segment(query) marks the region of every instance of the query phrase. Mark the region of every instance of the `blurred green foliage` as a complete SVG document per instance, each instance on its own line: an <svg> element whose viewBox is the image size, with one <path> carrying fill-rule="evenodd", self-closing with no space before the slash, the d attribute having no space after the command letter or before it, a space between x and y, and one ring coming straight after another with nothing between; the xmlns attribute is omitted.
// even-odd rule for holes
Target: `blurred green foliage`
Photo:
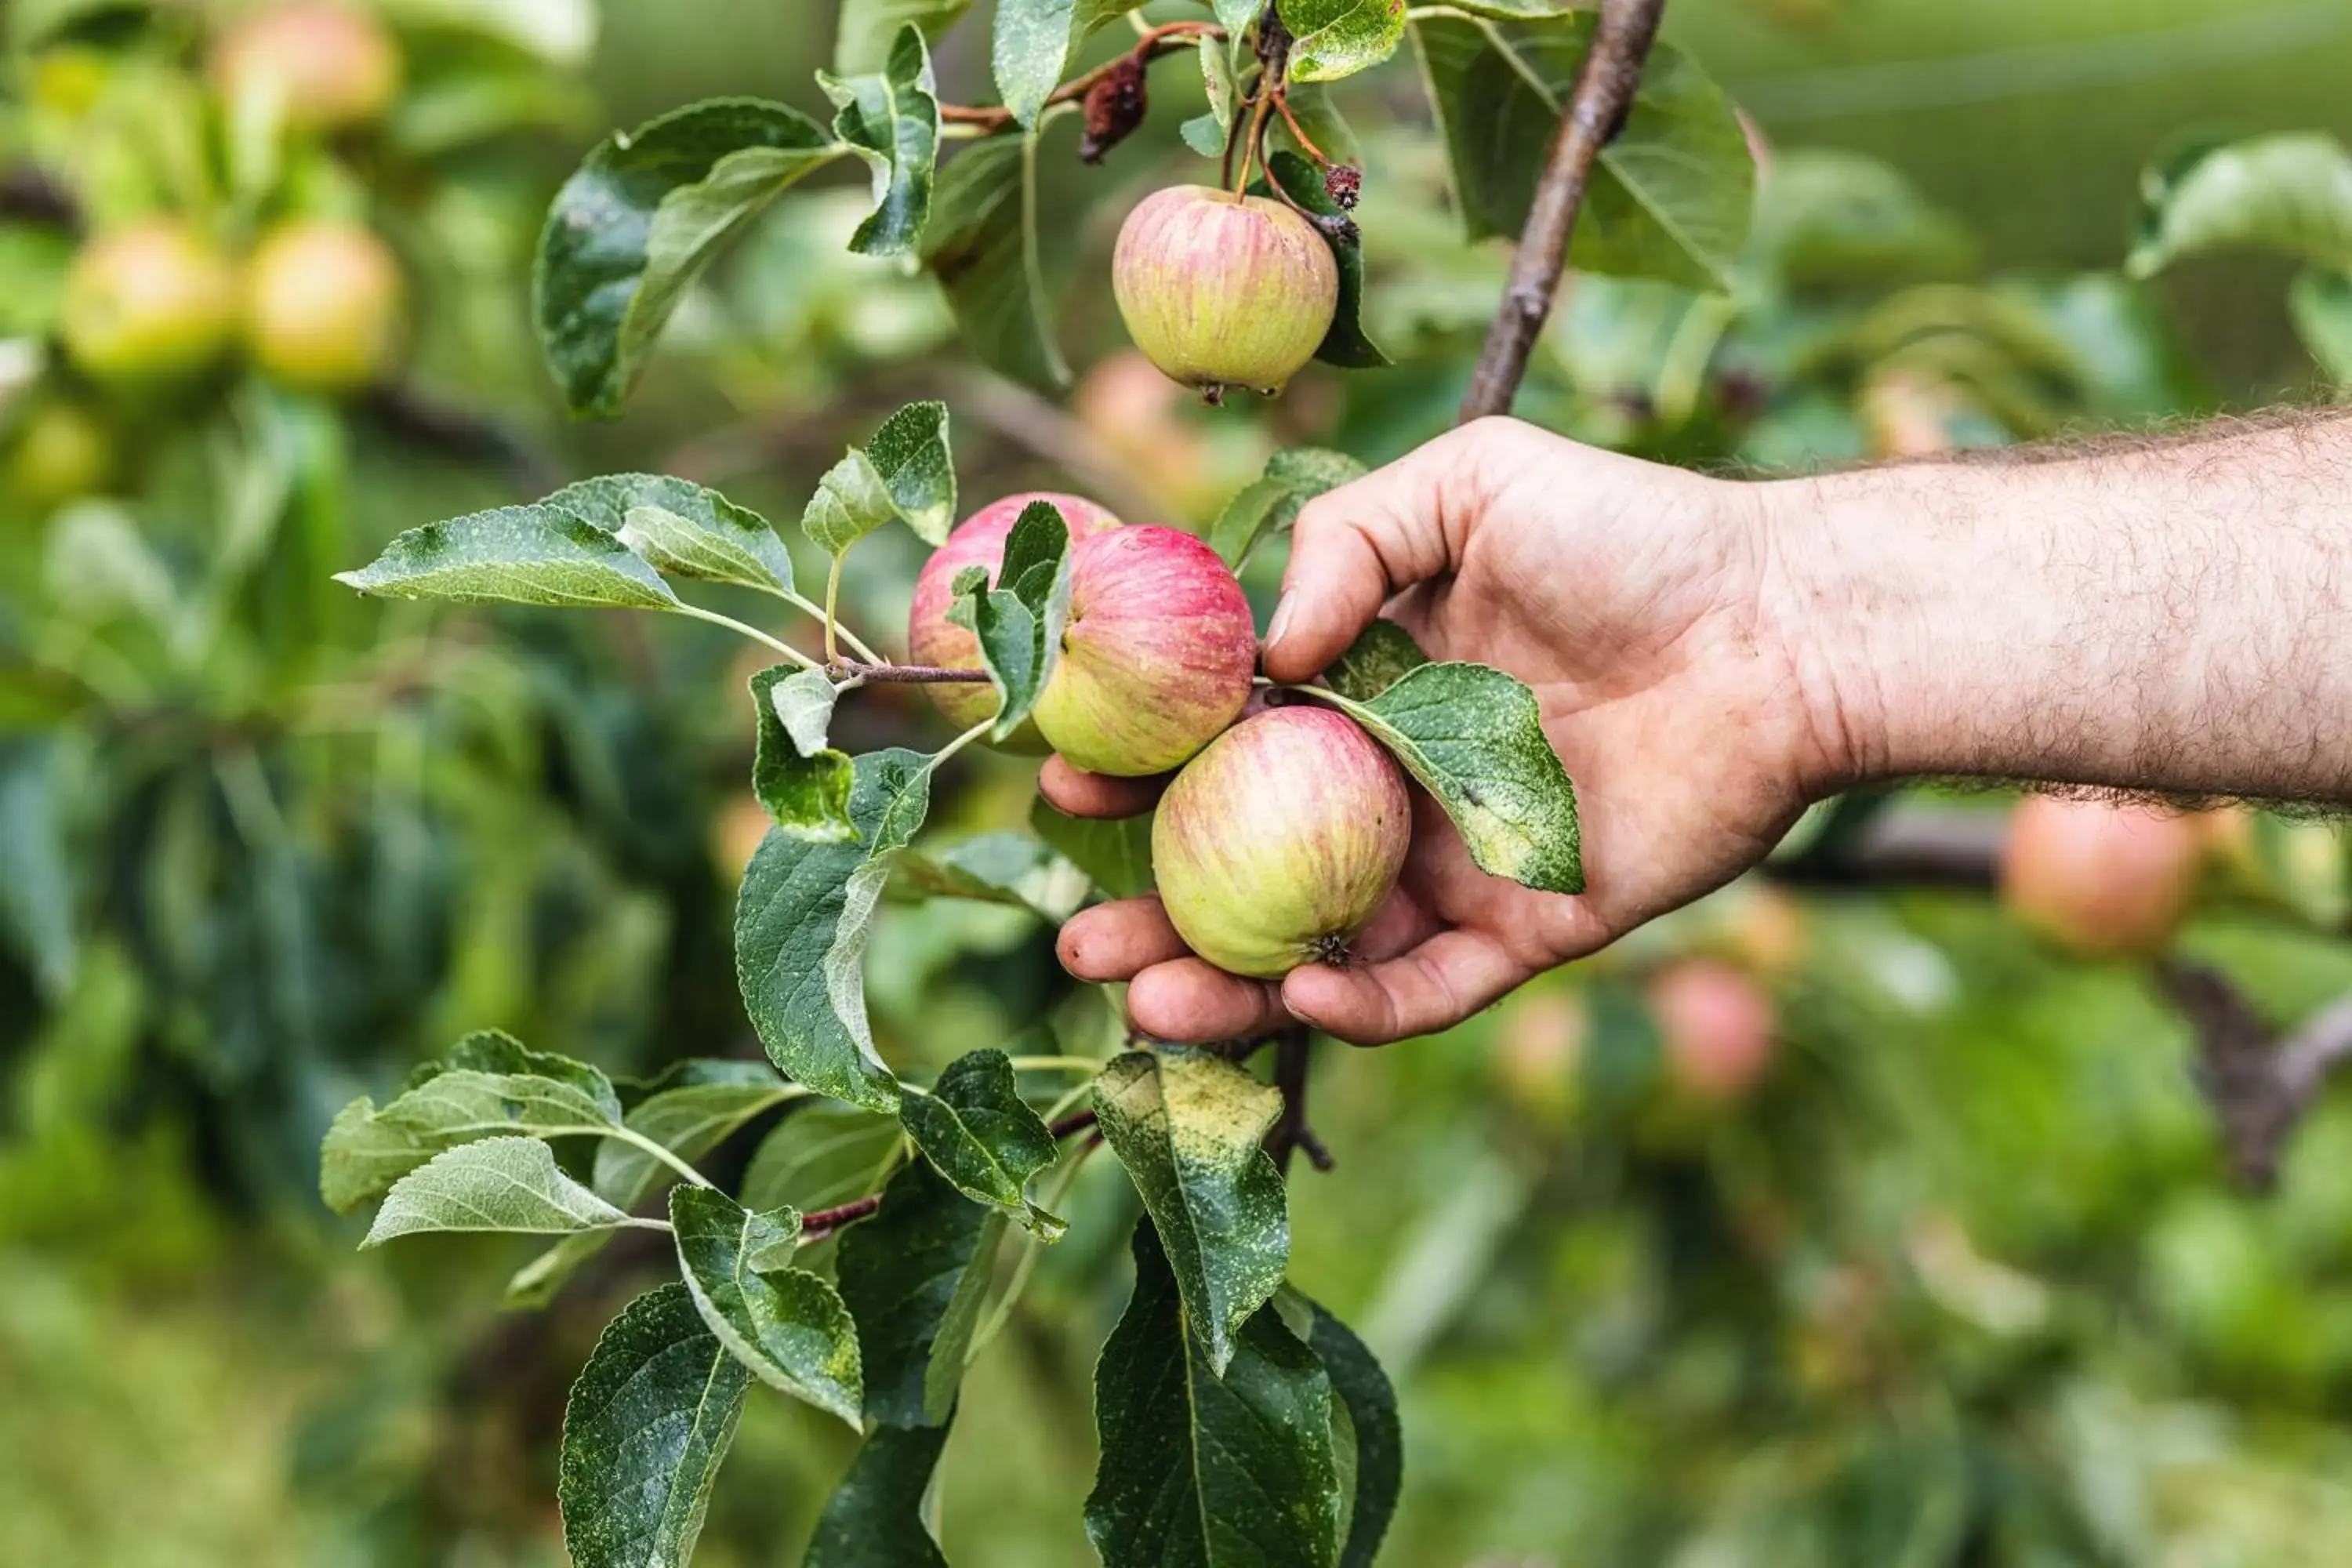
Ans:
<svg viewBox="0 0 2352 1568"><path fill-rule="evenodd" d="M804 95L833 8L779 0L610 1L593 64L514 63L513 45L421 30L418 78L439 86L403 168L356 174L423 297L413 387L500 428L502 462L381 407L331 408L256 383L225 385L199 416L137 426L136 495L0 517L0 1561L115 1563L557 1563L551 1446L563 1391L602 1322L648 1276L617 1245L543 1321L499 1312L500 1282L527 1253L472 1238L358 1258L311 1196L319 1131L352 1093L382 1091L465 1028L493 1024L619 1071L750 1049L727 952L726 909L749 844L743 673L716 633L517 614L471 619L353 604L327 576L398 529L516 496L515 457L565 475L632 467L679 470L789 517L840 448L907 396L955 399L966 498L1065 483L1131 518L1205 521L1267 448L1314 439L1377 460L1447 422L1500 279L1494 254L1453 240L1427 142L1382 123L1381 78L1350 89L1371 178L1372 334L1401 362L1345 381L1317 372L1255 425L1189 408L1112 359L1063 407L951 363L951 328L928 282L842 253L857 202L820 196L752 236L691 296L623 420L588 428L558 419L524 317L524 273L546 197L590 135L708 92ZM2176 1564L2206 1568L2352 1562L2352 1110L2325 1107L2300 1130L2277 1193L2240 1197L2191 1080L2187 1030L2129 966L2087 966L2046 952L1981 900L1959 897L1809 900L1794 958L1768 965L1780 1024L1772 1071L1749 1098L1710 1105L1667 1073L1640 980L1662 958L1722 945L1763 903L1740 889L1454 1033L1376 1054L1326 1047L1318 1060L1318 1129L1340 1161L1294 1183L1295 1277L1359 1327L1396 1376L1406 1406L1406 1500L1384 1561L1403 1564ZM2160 0L2067 5L1686 0L1674 38L1750 103L1780 156L1748 263L1726 300L1580 279L1570 289L1524 406L1587 439L1689 462L1779 467L1998 442L2310 391L2311 366L2284 328L2283 272L2224 258L2147 287L2117 278L2136 176L2185 127L2351 132L2339 6ZM1070 1235L977 1369L943 1471L945 1547L952 1562L1030 1566L1090 1560L1077 1530L1092 1466L1091 1357L1122 1301L1130 1192L1099 1160L1069 1196ZM896 1062L936 1066L1075 1000L1034 917L973 905L895 910L876 933L869 985L883 1047ZM789 1562L846 1460L850 1439L806 1411L755 1401L720 1484L700 1561ZM1174 123L1199 107L1171 84L1151 130L1100 172L1049 163L1059 231L1048 258L1081 366L1102 365L1118 340L1101 290L1102 216L1177 165ZM2290 1022L2352 986L2352 949L2259 914L2218 912L2184 941ZM67 253L53 225L0 223L0 328L38 336ZM950 829L1019 826L1029 776L1015 762L969 756L941 792ZM845 587L860 622L892 627L919 552L878 535ZM845 721L859 748L938 734L919 696L872 693ZM10 163L40 158L26 111L59 61L10 56ZM451 150L460 107L520 104L499 137ZM2325 827L2290 831L2340 898L2341 853ZM985 61L949 52L945 91L981 97Z"/></svg>

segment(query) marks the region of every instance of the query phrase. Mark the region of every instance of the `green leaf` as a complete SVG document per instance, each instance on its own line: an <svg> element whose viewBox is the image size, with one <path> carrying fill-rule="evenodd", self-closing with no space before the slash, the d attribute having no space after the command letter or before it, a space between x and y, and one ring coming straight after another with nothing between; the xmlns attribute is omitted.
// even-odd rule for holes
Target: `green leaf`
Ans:
<svg viewBox="0 0 2352 1568"><path fill-rule="evenodd" d="M944 167L935 191L933 215L920 251L924 266L940 282L964 341L975 355L992 370L1034 387L1057 390L1070 381L1070 372L1054 336L1037 240L1035 170L1037 138L1032 135L992 137L968 146Z"/></svg>
<svg viewBox="0 0 2352 1568"><path fill-rule="evenodd" d="M616 536L657 569L673 575L732 584L769 591L791 591L793 582L791 557L768 521L710 490L680 480L646 476L616 476L569 487L553 500L590 489L628 484L632 493Z"/></svg>
<svg viewBox="0 0 2352 1568"><path fill-rule="evenodd" d="M733 1060L709 1060L683 1063L685 1070L665 1079L666 1086L628 1108L626 1128L690 1163L718 1148L749 1121L800 1096L765 1064ZM671 1168L639 1147L620 1140L606 1140L597 1146L592 1184L598 1194L624 1210L633 1210L676 1174Z"/></svg>
<svg viewBox="0 0 2352 1568"><path fill-rule="evenodd" d="M1365 727L1447 811L1479 868L1540 891L1571 894L1584 890L1574 786L1541 728L1539 705L1527 686L1501 671L1476 663L1426 663L1407 672L1375 698L1361 703L1333 694L1331 700Z"/></svg>
<svg viewBox="0 0 2352 1568"><path fill-rule="evenodd" d="M1341 696L1358 702L1370 701L1412 670L1432 661L1404 628L1388 620L1374 620L1324 673L1323 679Z"/></svg>
<svg viewBox="0 0 2352 1568"><path fill-rule="evenodd" d="M1069 531L1056 506L1042 500L1027 504L1008 533L994 589L979 568L969 568L956 579L957 598L948 614L950 622L973 631L999 703L990 739L1002 742L1026 722L1058 659L1070 591Z"/></svg>
<svg viewBox="0 0 2352 1568"><path fill-rule="evenodd" d="M706 1325L732 1355L763 1382L857 1426L863 1400L856 1327L833 1286L815 1274L785 1267L801 1230L801 1215L791 1207L754 1214L710 1188L678 1185L670 1192L669 1213L684 1280Z"/></svg>
<svg viewBox="0 0 2352 1568"><path fill-rule="evenodd" d="M1749 230L1755 183L1752 155L1728 98L1694 62L1668 45L1654 47L1625 127L1600 154L1576 228L1569 262L1580 271L1659 278L1700 289L1725 289ZM1519 236L1576 75L1593 37L1594 15L1580 10L1541 20L1499 22L1437 7L1415 14L1412 29L1449 156L1456 197L1469 238Z"/></svg>
<svg viewBox="0 0 2352 1568"><path fill-rule="evenodd" d="M935 546L945 541L955 521L957 487L949 437L949 411L944 402L918 402L900 408L878 428L866 451L883 481L898 514L922 539Z"/></svg>
<svg viewBox="0 0 2352 1568"><path fill-rule="evenodd" d="M826 552L838 557L861 538L898 517L929 543L942 543L953 522L956 487L948 439L948 411L943 404L927 401L902 407L883 424L867 447L855 447L823 477L802 518L803 530Z"/></svg>
<svg viewBox="0 0 2352 1568"><path fill-rule="evenodd" d="M1268 460L1263 477L1238 494L1214 522L1206 537L1230 568L1238 573L1255 550L1269 540L1288 535L1306 503L1369 472L1363 464L1344 453L1321 448L1299 447L1276 451Z"/></svg>
<svg viewBox="0 0 2352 1568"><path fill-rule="evenodd" d="M506 1136L471 1142L446 1150L396 1182L388 1194L362 1246L370 1248L404 1236L425 1232L493 1232L561 1234L609 1229L639 1224L557 1168L550 1145L535 1138Z"/></svg>
<svg viewBox="0 0 2352 1568"><path fill-rule="evenodd" d="M47 998L60 999L71 984L78 963L79 945L74 920L73 884L61 796L60 749L57 744L34 742L0 746L0 935L10 939Z"/></svg>
<svg viewBox="0 0 2352 1568"><path fill-rule="evenodd" d="M706 1327L686 1287L673 1281L637 1298L608 1325L571 1391L564 1416L558 1484L565 1547L575 1568L687 1568L701 1530L713 1482L731 1442L750 1376Z"/></svg>
<svg viewBox="0 0 2352 1568"><path fill-rule="evenodd" d="M1348 1510L1349 1531L1339 1559L1340 1568L1372 1568L1401 1492L1403 1458L1402 1430L1393 1387L1373 1354L1359 1337L1320 1305L1309 1302L1313 1321L1307 1343L1324 1366L1333 1390L1345 1407L1354 1440L1355 1480L1352 1507Z"/></svg>
<svg viewBox="0 0 2352 1568"><path fill-rule="evenodd" d="M1150 1563L1168 1568L1334 1568L1339 1560L1340 1478L1334 1436L1335 1406L1330 1381L1313 1352L1268 1308L1242 1324L1222 1374L1207 1363L1185 1324L1192 1308L1150 1222L1139 1225L1133 1242L1137 1280L1128 1308L1104 1346L1094 1380L1101 1458L1085 1513L1088 1537L1106 1563Z"/></svg>
<svg viewBox="0 0 2352 1568"><path fill-rule="evenodd" d="M827 1095L880 1111L895 1111L899 1095L896 1079L875 1048L866 1008L862 958L876 904L887 877L892 853L908 843L928 812L931 759L920 753L896 748L856 758L849 811L858 841L809 839L781 831L771 833L751 859L739 895L736 926L737 972L747 1011L770 1058L789 1078Z"/></svg>
<svg viewBox="0 0 2352 1568"><path fill-rule="evenodd" d="M1265 0L1208 0L1219 23L1224 27L1237 45L1244 32L1255 23L1265 7Z"/></svg>
<svg viewBox="0 0 2352 1568"><path fill-rule="evenodd" d="M850 807L856 768L849 755L823 744L835 688L823 673L793 666L775 666L754 674L750 684L755 709L755 749L752 782L754 794L783 833L811 842L856 842L857 831Z"/></svg>
<svg viewBox="0 0 2352 1568"><path fill-rule="evenodd" d="M1028 1180L1055 1161L1058 1147L1044 1121L1021 1096L1010 1059L1002 1050L982 1049L964 1055L942 1071L929 1095L908 1093L900 1102L900 1119L918 1148L956 1188L975 1202L995 1205L1045 1239L1057 1239L1067 1223L1027 1201Z"/></svg>
<svg viewBox="0 0 2352 1568"><path fill-rule="evenodd" d="M865 450L853 448L821 478L817 489L803 510L800 525L810 539L829 554L838 558L861 539L896 517L896 509L885 479Z"/></svg>
<svg viewBox="0 0 2352 1568"><path fill-rule="evenodd" d="M795 1206L805 1213L844 1203L877 1188L895 1163L905 1135L897 1119L832 1101L809 1100L790 1110L756 1149L740 1186L741 1200L750 1207Z"/></svg>
<svg viewBox="0 0 2352 1568"><path fill-rule="evenodd" d="M2289 293L2290 312L2300 337L2322 370L2337 384L2352 385L2352 274L2315 268L2304 270L2294 281Z"/></svg>
<svg viewBox="0 0 2352 1568"><path fill-rule="evenodd" d="M1402 0L1279 0L1279 15L1295 37L1290 57L1290 79L1302 82L1328 81L1345 78L1384 62L1394 55L1403 40L1407 11Z"/></svg>
<svg viewBox="0 0 2352 1568"><path fill-rule="evenodd" d="M1282 1110L1279 1092L1221 1057L1186 1047L1126 1053L1107 1064L1094 1089L1100 1131L1130 1175L1165 1247L1182 1293L1187 1321L1214 1370L1223 1371L1234 1354L1243 1325L1273 1297L1287 1265L1289 1236L1284 1183L1261 1144Z"/></svg>
<svg viewBox="0 0 2352 1568"><path fill-rule="evenodd" d="M999 0L992 47L992 68L1000 97L1024 131L1034 131L1049 95L1061 84L1069 58L1078 43L1098 27L1139 7L1145 0Z"/></svg>
<svg viewBox="0 0 2352 1568"><path fill-rule="evenodd" d="M1032 805L1030 821L1033 831L1085 874L1108 896L1116 899L1135 898L1150 892L1155 885L1150 849L1151 814L1123 819L1078 818L1060 813L1041 798Z"/></svg>
<svg viewBox="0 0 2352 1568"><path fill-rule="evenodd" d="M363 1097L339 1112L325 1137L321 1151L320 1188L323 1200L336 1212L347 1214L445 1150L488 1137L520 1134L540 1137L588 1134L620 1125L622 1110L610 1083L592 1068L529 1051L507 1036L488 1032L469 1037L446 1058L419 1070L399 1096L380 1110Z"/></svg>
<svg viewBox="0 0 2352 1568"><path fill-rule="evenodd" d="M2254 247L2279 252L2324 267L2352 269L2352 155L2334 136L2316 132L2287 132L2222 144L2197 143L2142 176L2143 205L2137 237L2126 268L2133 276L2146 278L2187 257L2222 248Z"/></svg>
<svg viewBox="0 0 2352 1568"><path fill-rule="evenodd" d="M913 897L948 897L1028 909L1056 926L1084 905L1093 884L1086 873L1038 839L1014 831L980 835L929 853L910 849L899 855L898 887Z"/></svg>
<svg viewBox="0 0 2352 1568"><path fill-rule="evenodd" d="M1876 299L1906 283L1963 278L1974 268L1977 247L1966 226L1926 199L1903 174L1877 158L1843 150L1804 148L1778 153L1770 178L1759 189L1753 231L1743 268L1800 289L1864 289Z"/></svg>
<svg viewBox="0 0 2352 1568"><path fill-rule="evenodd" d="M845 74L873 71L881 69L903 27L911 23L919 28L926 42L932 45L969 10L971 0L842 0L834 55L834 70Z"/></svg>
<svg viewBox="0 0 2352 1568"><path fill-rule="evenodd" d="M514 603L542 605L677 609L680 602L658 573L615 535L551 502L499 508L414 529L396 536L366 568L337 574L336 580L366 594L390 598L441 600L463 604Z"/></svg>
<svg viewBox="0 0 2352 1568"><path fill-rule="evenodd" d="M1364 292L1364 265L1360 236L1339 239L1328 234L1324 236L1338 266L1339 288L1333 324L1314 357L1341 368L1370 369L1385 367L1392 362L1367 336L1361 319ZM1315 214L1334 217L1345 216L1344 209L1329 196L1322 174L1305 155L1282 148L1268 154L1268 177L1277 181L1297 205Z"/></svg>
<svg viewBox="0 0 2352 1568"><path fill-rule="evenodd" d="M784 105L747 99L720 99L684 107L599 145L558 192L541 232L534 273L533 310L545 356L573 413L614 414L641 371L647 352L681 295L722 243L791 184L850 149L810 118Z"/></svg>
<svg viewBox="0 0 2352 1568"><path fill-rule="evenodd" d="M877 1426L864 1444L846 1475L831 1494L818 1522L802 1568L946 1568L946 1562L923 1521L923 1502L949 1432L947 1426L914 1427Z"/></svg>
<svg viewBox="0 0 2352 1568"><path fill-rule="evenodd" d="M929 218L940 139L940 115L929 55L920 29L909 24L900 32L880 73L844 78L819 71L818 83L836 106L834 134L866 159L872 172L875 208L854 233L848 248L862 255L898 256L912 252Z"/></svg>
<svg viewBox="0 0 2352 1568"><path fill-rule="evenodd" d="M1005 1224L1003 1213L970 1202L925 1162L917 1161L901 1169L886 1188L880 1210L842 1233L836 1266L840 1291L856 1321L865 1373L865 1415L873 1421L907 1427L943 1425L950 1414Z"/></svg>
<svg viewBox="0 0 2352 1568"><path fill-rule="evenodd" d="M839 689L824 671L803 668L793 669L770 689L768 707L781 725L786 739L797 754L809 757L826 748L830 721L838 700Z"/></svg>

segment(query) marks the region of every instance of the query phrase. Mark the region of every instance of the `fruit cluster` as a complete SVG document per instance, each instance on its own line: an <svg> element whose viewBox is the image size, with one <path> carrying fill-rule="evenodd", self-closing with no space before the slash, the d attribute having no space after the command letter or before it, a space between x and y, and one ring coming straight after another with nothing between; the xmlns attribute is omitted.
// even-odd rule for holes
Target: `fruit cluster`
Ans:
<svg viewBox="0 0 2352 1568"><path fill-rule="evenodd" d="M1275 707L1253 702L1257 639L1249 604L1223 560L1195 536L1164 527L1126 526L1098 506L1074 496L1021 494L986 507L956 528L918 577L908 635L911 658L927 666L973 669L982 663L977 637L950 619L955 577L975 565L996 576L1008 536L1025 506L1041 500L1054 503L1071 531L1069 606L1057 658L1028 724L1006 744L1032 752L1048 748L1086 771L1132 778L1177 771L1163 797L1151 832L1155 875L1169 918L1195 952L1230 973L1273 978L1307 962L1340 962L1398 879L1412 831L1404 781L1390 755L1348 716L1310 702ZM969 727L995 710L989 686L932 685L932 698L950 720Z"/></svg>
<svg viewBox="0 0 2352 1568"><path fill-rule="evenodd" d="M339 216L283 215L232 246L226 219L151 213L103 224L79 246L65 276L55 333L63 367L25 405L8 441L10 492L37 511L107 488L118 479L121 427L168 407L218 370L237 352L272 383L327 396L363 391L384 376L399 346L404 278L392 252L367 226ZM404 67L396 42L377 18L344 5L300 1L247 16L217 36L206 59L206 77L225 123L268 126L288 136L324 141L364 132L381 121L399 94Z"/></svg>

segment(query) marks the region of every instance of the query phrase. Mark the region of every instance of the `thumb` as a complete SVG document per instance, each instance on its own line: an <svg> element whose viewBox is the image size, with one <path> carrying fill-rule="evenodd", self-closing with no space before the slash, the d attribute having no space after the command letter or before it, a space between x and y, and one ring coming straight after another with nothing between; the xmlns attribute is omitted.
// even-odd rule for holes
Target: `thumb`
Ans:
<svg viewBox="0 0 2352 1568"><path fill-rule="evenodd" d="M1470 433L1463 430L1430 443L1398 461L1310 501L1297 520L1283 595L1271 619L1265 648L1265 671L1277 681L1303 681L1319 674L1339 657L1394 595L1421 581L1444 574L1455 565L1448 509L1459 527Z"/></svg>

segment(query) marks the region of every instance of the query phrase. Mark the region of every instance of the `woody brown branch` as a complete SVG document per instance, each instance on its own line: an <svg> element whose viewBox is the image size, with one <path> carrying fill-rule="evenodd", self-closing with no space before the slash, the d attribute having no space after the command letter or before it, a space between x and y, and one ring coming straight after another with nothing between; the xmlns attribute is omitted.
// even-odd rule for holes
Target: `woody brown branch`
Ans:
<svg viewBox="0 0 2352 1568"><path fill-rule="evenodd" d="M1083 100L1095 87L1120 70L1132 68L1129 62L1149 63L1164 56L1195 47L1202 37L1223 39L1224 29L1213 22L1174 22L1157 26L1142 36L1134 47L1104 65L1069 80L1055 89L1045 100L1047 107ZM991 134L1010 128L1017 121L1011 110L1003 106L968 106L942 103L939 110L945 123L975 126Z"/></svg>
<svg viewBox="0 0 2352 1568"><path fill-rule="evenodd" d="M1596 159L1618 132L1632 107L1666 0L1602 0L1592 46L1581 63L1516 254L1508 284L1461 411L1461 423L1509 411L1566 268L1567 255Z"/></svg>

